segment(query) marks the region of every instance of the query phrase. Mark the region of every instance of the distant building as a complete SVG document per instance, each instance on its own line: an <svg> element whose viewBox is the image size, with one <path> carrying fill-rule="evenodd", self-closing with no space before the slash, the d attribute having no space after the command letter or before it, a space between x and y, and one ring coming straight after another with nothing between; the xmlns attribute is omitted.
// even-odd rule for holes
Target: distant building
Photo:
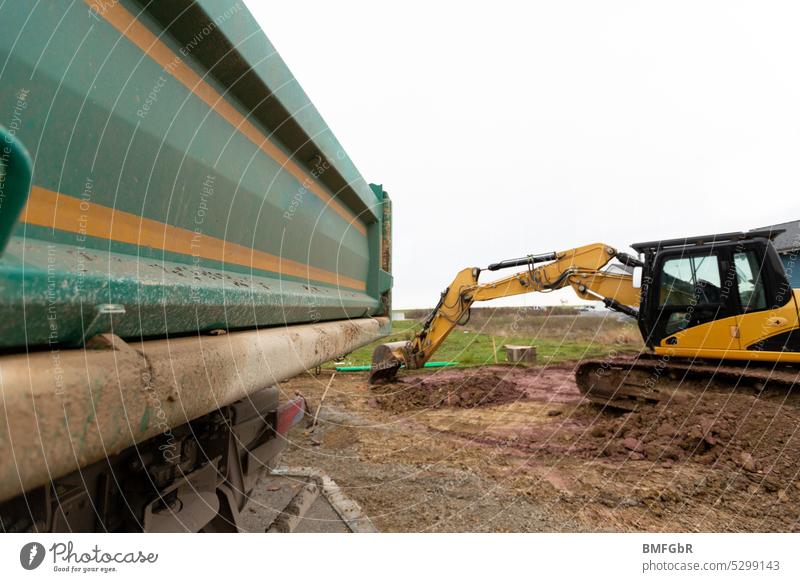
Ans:
<svg viewBox="0 0 800 582"><path fill-rule="evenodd" d="M764 227L763 229L781 230L785 231L773 237L773 243L781 258L784 264L785 269L793 288L800 288L800 221L792 221Z"/></svg>
<svg viewBox="0 0 800 582"><path fill-rule="evenodd" d="M406 311L394 310L392 312L392 320L397 321L403 321L406 319L405 312Z"/></svg>

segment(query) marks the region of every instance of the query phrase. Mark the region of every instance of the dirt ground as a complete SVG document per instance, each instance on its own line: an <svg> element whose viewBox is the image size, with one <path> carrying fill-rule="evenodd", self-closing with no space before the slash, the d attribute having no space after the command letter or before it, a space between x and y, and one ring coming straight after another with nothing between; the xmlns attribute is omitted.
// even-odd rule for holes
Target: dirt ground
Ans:
<svg viewBox="0 0 800 582"><path fill-rule="evenodd" d="M315 428L300 425L290 433L291 443L282 460L286 465L315 467L329 474L349 497L357 501L381 531L800 531L800 409L778 396L757 395L754 391L685 393L667 407L654 405L633 413L611 413L583 400L573 380L573 365L525 368L497 366L406 374L397 383L370 390L366 374L306 375L280 385L289 394L299 391L307 397L312 413L323 400Z"/></svg>

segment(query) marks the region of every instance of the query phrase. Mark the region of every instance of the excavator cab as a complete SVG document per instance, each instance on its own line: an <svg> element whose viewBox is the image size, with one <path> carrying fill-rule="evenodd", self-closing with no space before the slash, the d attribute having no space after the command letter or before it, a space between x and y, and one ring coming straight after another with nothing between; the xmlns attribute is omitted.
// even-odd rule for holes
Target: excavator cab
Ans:
<svg viewBox="0 0 800 582"><path fill-rule="evenodd" d="M691 357L727 358L739 351L764 349L764 345L798 350L797 342L776 342L773 333L782 328L787 332L798 327L798 313L796 301L781 261L770 240L776 231L753 231L692 238L649 242L631 245L644 257L638 323L646 345L655 351Z"/></svg>

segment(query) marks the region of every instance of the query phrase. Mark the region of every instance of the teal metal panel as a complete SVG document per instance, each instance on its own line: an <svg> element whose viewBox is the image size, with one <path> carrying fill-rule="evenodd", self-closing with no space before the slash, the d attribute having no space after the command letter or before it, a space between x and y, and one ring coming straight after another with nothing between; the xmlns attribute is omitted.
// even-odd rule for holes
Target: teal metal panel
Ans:
<svg viewBox="0 0 800 582"><path fill-rule="evenodd" d="M89 334L106 327L125 337L149 337L378 315L386 312L389 278L382 266L384 231L383 195L368 187L325 123L248 12L238 3L213 1L192 6L192 20L166 30L160 27L161 14L130 1L107 4L109 13L97 14L83 2L5 3L0 9L0 96L0 123L13 128L13 137L31 154L33 175L30 199L0 260L0 348L79 343ZM199 75L220 100L211 104L154 55L146 53L131 33L121 34L113 18L129 18L158 38L164 49ZM203 51L230 44L240 51L230 70L252 62L246 95L238 84L225 85L223 72L205 69L202 49L185 50L187 29L209 30ZM297 123L282 133L270 128L271 111L278 117L288 111ZM322 152L333 171L317 176L308 152ZM211 250L195 255L183 239L196 236ZM224 111L233 111L253 127L249 134ZM258 108L248 105L256 90L263 92ZM274 150L265 151L253 132L269 141ZM7 115L19 109L20 95L25 103L16 120ZM108 305L122 306L114 315L106 313ZM280 156L301 168L293 173ZM310 191L311 185L331 200ZM348 188L336 187L343 178Z"/></svg>
<svg viewBox="0 0 800 582"><path fill-rule="evenodd" d="M260 27L247 9L238 11L228 18L223 18L231 4L229 0L199 0L198 3L211 18L219 22L219 28L232 41L244 60L262 79L295 120L309 136L313 136L315 143L365 205L365 210L361 216L367 223L380 219L380 201L373 193L346 152L288 68L278 52L266 36L259 33ZM308 42L313 45L313 38Z"/></svg>

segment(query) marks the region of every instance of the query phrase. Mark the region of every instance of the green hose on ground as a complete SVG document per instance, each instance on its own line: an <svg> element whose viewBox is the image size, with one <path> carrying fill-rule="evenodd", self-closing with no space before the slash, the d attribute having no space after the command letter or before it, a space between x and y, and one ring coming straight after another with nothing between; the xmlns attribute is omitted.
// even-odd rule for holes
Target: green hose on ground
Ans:
<svg viewBox="0 0 800 582"><path fill-rule="evenodd" d="M371 365L360 365L358 366L338 366L334 369L338 372L348 372L371 371ZM428 362L422 367L429 368L436 368L457 366L460 362Z"/></svg>

